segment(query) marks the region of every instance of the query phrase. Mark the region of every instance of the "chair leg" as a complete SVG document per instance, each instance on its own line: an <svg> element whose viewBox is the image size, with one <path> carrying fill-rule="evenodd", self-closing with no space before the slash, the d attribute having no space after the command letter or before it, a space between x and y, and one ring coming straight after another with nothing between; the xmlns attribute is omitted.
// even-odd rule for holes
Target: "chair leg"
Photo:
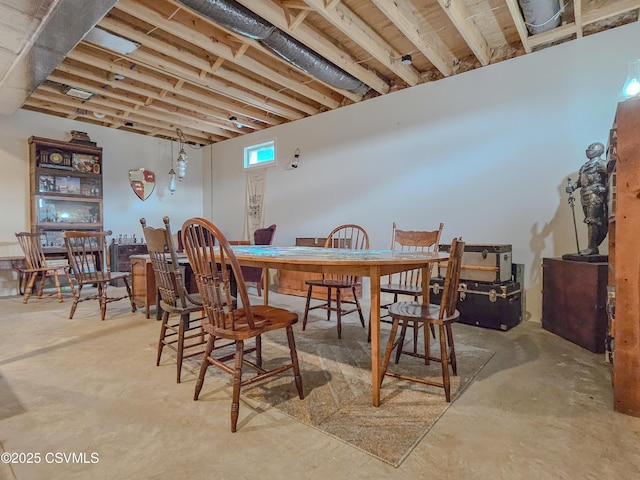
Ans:
<svg viewBox="0 0 640 480"><path fill-rule="evenodd" d="M80 300L82 288L82 285L78 285L77 292L75 289L73 290L74 296L73 302L70 309L69 319L72 319L75 312L78 304Z"/></svg>
<svg viewBox="0 0 640 480"><path fill-rule="evenodd" d="M355 300L355 302L359 315L362 326L365 327L365 323L360 303L356 294L356 290L355 287L351 287L353 296Z"/></svg>
<svg viewBox="0 0 640 480"><path fill-rule="evenodd" d="M452 367L453 376L457 375L457 366L455 350L454 341L451 325L449 323L446 327L448 345L449 345L449 360Z"/></svg>
<svg viewBox="0 0 640 480"><path fill-rule="evenodd" d="M66 270L65 273L67 278L68 284L70 288L72 295L75 296L75 292L76 293L72 278L71 277L68 270Z"/></svg>
<svg viewBox="0 0 640 480"><path fill-rule="evenodd" d="M241 386L244 346L244 342L241 340L236 340L236 349L234 363L233 386L232 400L231 417L231 431L236 432L239 413L239 403Z"/></svg>
<svg viewBox="0 0 640 480"><path fill-rule="evenodd" d="M255 340L256 344L256 365L261 368L262 368L262 344L261 337L262 336L258 335Z"/></svg>
<svg viewBox="0 0 640 480"><path fill-rule="evenodd" d="M196 384L194 394L194 401L197 401L202 388L206 371L209 365L209 358L211 354L215 341L215 335L210 335L208 339L200 369L199 375Z"/></svg>
<svg viewBox="0 0 640 480"><path fill-rule="evenodd" d="M262 296L262 285L264 281L264 274L263 272L260 279L256 284L257 295L260 297Z"/></svg>
<svg viewBox="0 0 640 480"><path fill-rule="evenodd" d="M34 284L37 276L37 273L33 272L29 277L23 298L23 303L27 303L30 296L31 296L33 289Z"/></svg>
<svg viewBox="0 0 640 480"><path fill-rule="evenodd" d="M306 327L308 316L308 312L309 310L312 293L312 285L309 285L308 290L306 303L304 315L303 320L303 327L302 325L303 332L306 328Z"/></svg>
<svg viewBox="0 0 640 480"><path fill-rule="evenodd" d="M47 274L45 273L41 273L40 277L40 281L38 283L38 298L41 299L43 295L44 291L45 281L46 283Z"/></svg>
<svg viewBox="0 0 640 480"><path fill-rule="evenodd" d="M408 321L404 321L402 325L398 341L397 350L396 348L395 364L398 364L403 350L403 348L406 332Z"/></svg>
<svg viewBox="0 0 640 480"><path fill-rule="evenodd" d="M443 386L445 393L446 401L450 403L450 380L448 356L447 350L446 331L444 325L440 323L439 328L440 352L440 356L442 367Z"/></svg>
<svg viewBox="0 0 640 480"><path fill-rule="evenodd" d="M393 348L398 327L399 323L399 319L394 319L389 336L381 369L379 382L381 387L386 373Z"/></svg>
<svg viewBox="0 0 640 480"><path fill-rule="evenodd" d="M327 321L330 321L331 313L331 302L332 304L331 295L332 291L331 287L327 287Z"/></svg>
<svg viewBox="0 0 640 480"><path fill-rule="evenodd" d="M137 308L137 306L133 300L132 291L127 278L123 278L123 279L126 289L131 306L131 310L132 312L136 312Z"/></svg>
<svg viewBox="0 0 640 480"><path fill-rule="evenodd" d="M304 395L301 377L299 367L297 352L294 339L293 328L287 325L286 330L290 352L294 375L294 378L297 390L299 394L299 398L302 400L304 399Z"/></svg>
<svg viewBox="0 0 640 480"><path fill-rule="evenodd" d="M430 364L429 352L430 354L430 343L431 339L430 332L435 331L433 324L427 322L423 327L424 354L425 366ZM429 328L426 328L428 324Z"/></svg>
<svg viewBox="0 0 640 480"><path fill-rule="evenodd" d="M98 299L100 304L101 320L104 321L106 316L107 298L107 288L105 283L99 283L98 286Z"/></svg>
<svg viewBox="0 0 640 480"><path fill-rule="evenodd" d="M342 315L341 296L341 290L340 288L336 288L336 305L337 321L337 325L338 339L341 339L341 319ZM328 309L328 313L332 310Z"/></svg>
<svg viewBox="0 0 640 480"><path fill-rule="evenodd" d="M184 339L185 332L188 328L189 318L189 313L182 315L181 314L178 332L177 357L177 378L176 376L177 383L181 383L181 370L183 361Z"/></svg>
<svg viewBox="0 0 640 480"><path fill-rule="evenodd" d="M63 298L62 293L58 272L54 270L53 273L55 288L56 286L57 296L58 302L61 303L63 302Z"/></svg>
<svg viewBox="0 0 640 480"><path fill-rule="evenodd" d="M167 325L169 318L169 312L164 312L163 316L157 352L157 357L156 366L159 366L164 345L165 336L166 336Z"/></svg>

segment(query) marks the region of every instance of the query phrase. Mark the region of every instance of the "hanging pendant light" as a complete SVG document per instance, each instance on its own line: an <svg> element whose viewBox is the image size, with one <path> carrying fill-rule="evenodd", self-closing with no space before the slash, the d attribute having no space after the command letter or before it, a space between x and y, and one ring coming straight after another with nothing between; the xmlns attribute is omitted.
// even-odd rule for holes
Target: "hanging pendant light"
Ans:
<svg viewBox="0 0 640 480"><path fill-rule="evenodd" d="M171 167L169 172L168 173L170 178L169 187L169 189L172 196L176 190L176 173L173 167L173 140L171 140Z"/></svg>
<svg viewBox="0 0 640 480"><path fill-rule="evenodd" d="M179 181L183 180L186 174L186 170L188 161L188 157L184 149L184 143L186 143L182 132L180 129L176 129L180 145L180 149L178 157L176 161L177 175Z"/></svg>
<svg viewBox="0 0 640 480"><path fill-rule="evenodd" d="M623 87L623 95L625 99L638 96L640 93L640 59L629 61L628 72L628 76L626 81Z"/></svg>

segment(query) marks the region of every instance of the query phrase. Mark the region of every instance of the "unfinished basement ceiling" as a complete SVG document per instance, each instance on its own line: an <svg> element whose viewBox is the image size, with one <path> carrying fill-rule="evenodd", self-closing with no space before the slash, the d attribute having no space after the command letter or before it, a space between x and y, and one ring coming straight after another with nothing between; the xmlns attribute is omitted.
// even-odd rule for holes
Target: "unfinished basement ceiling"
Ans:
<svg viewBox="0 0 640 480"><path fill-rule="evenodd" d="M179 127L188 141L203 144L213 143L396 91L509 59L638 20L639 0L523 0L523 9L558 7L557 22L549 21L547 30L533 34L527 26L518 0L236 0L183 0L194 8L173 0L120 0L97 24L101 30L76 43L42 84L27 97L21 108L152 136L174 138ZM279 36L275 43L292 42L294 54L277 52L266 42L198 13L198 3L203 9L240 8L275 28ZM126 38L115 47L99 46L105 31ZM312 58L331 75L318 75L308 63L300 65L299 57ZM0 0L3 13L16 2ZM335 83L332 76L340 74L349 83ZM111 49L124 47L131 53L119 53ZM0 23L1 34L4 39L7 26ZM56 16L39 14L43 21ZM0 95L6 87L4 82L0 86Z"/></svg>

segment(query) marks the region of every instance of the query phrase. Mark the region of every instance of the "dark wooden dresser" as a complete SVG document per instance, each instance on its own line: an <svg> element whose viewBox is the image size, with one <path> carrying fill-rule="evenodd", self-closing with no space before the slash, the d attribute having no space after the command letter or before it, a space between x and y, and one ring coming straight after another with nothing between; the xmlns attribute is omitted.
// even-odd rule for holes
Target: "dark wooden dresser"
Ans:
<svg viewBox="0 0 640 480"><path fill-rule="evenodd" d="M147 254L147 246L143 243L119 243L115 242L110 244L109 249L111 271L126 272L131 272L130 259L130 255L136 255ZM120 286L124 286L123 282L119 280L119 283L111 285Z"/></svg>
<svg viewBox="0 0 640 480"><path fill-rule="evenodd" d="M608 319L606 312L608 263L592 263L551 258L543 258L543 309L542 324L543 328L595 353L604 353Z"/></svg>

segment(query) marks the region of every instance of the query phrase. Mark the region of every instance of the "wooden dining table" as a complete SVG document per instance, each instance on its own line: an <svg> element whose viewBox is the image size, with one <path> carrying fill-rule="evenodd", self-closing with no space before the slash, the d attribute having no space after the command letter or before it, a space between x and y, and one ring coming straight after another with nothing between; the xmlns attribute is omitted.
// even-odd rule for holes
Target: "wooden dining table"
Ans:
<svg viewBox="0 0 640 480"><path fill-rule="evenodd" d="M268 285L269 269L277 269L294 271L349 275L369 278L370 286L371 357L372 403L376 407L380 405L380 374L381 370L380 343L380 291L381 277L400 272L419 268L423 270L422 281L422 290L427 293L424 302L428 300L431 265L448 259L448 252L404 252L389 250L353 250L334 248L302 247L294 246L287 247L266 245L253 245L251 246L233 246L232 248L240 264L265 268L264 303L268 304L269 300Z"/></svg>

